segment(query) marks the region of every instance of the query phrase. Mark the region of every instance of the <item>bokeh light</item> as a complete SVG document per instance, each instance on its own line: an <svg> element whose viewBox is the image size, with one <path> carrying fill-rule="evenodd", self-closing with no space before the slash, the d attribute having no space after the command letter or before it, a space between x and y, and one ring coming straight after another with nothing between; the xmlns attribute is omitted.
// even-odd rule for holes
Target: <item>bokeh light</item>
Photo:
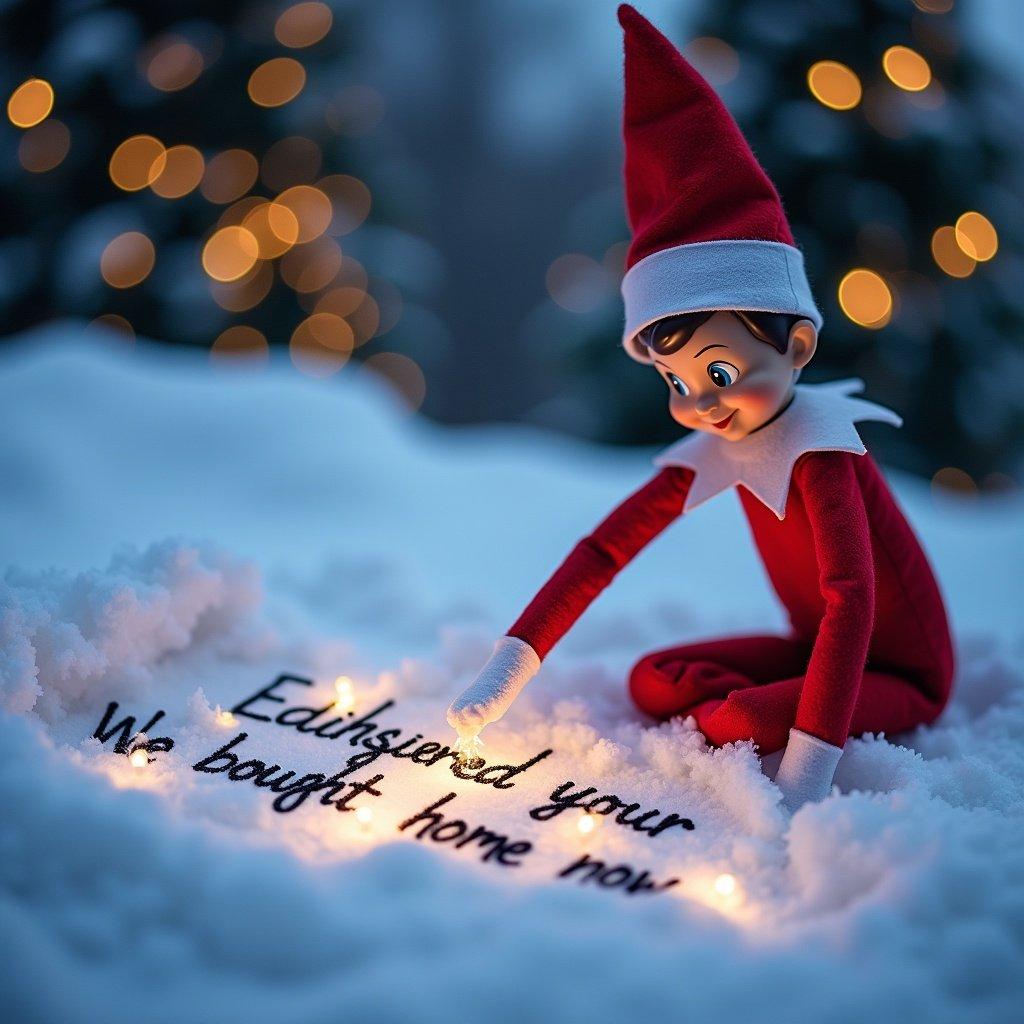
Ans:
<svg viewBox="0 0 1024 1024"><path fill-rule="evenodd" d="M931 487L933 497L940 499L952 494L962 497L975 497L978 490L977 485L971 476L964 470L954 467L945 467L936 472L932 478Z"/></svg>
<svg viewBox="0 0 1024 1024"><path fill-rule="evenodd" d="M555 259L546 272L545 281L548 292L555 303L570 312L585 313L594 310L613 293L613 280L603 265L589 256L579 253L569 253Z"/></svg>
<svg viewBox="0 0 1024 1024"><path fill-rule="evenodd" d="M693 39L684 49L684 54L703 76L716 86L724 85L734 80L739 72L740 60L737 51L723 40L715 37L704 36Z"/></svg>
<svg viewBox="0 0 1024 1024"><path fill-rule="evenodd" d="M208 275L216 281L232 281L241 278L253 268L259 255L258 242L251 232L240 226L232 225L217 230L207 241L202 252L202 265Z"/></svg>
<svg viewBox="0 0 1024 1024"><path fill-rule="evenodd" d="M973 274L978 262L965 252L958 243L956 231L952 225L939 227L934 233L931 242L931 252L936 263L944 273L955 278L965 278Z"/></svg>
<svg viewBox="0 0 1024 1024"><path fill-rule="evenodd" d="M387 380L401 397L410 412L420 409L426 395L426 381L422 370L416 362L408 356L395 352L379 352L365 360L364 366Z"/></svg>
<svg viewBox="0 0 1024 1024"><path fill-rule="evenodd" d="M63 122L53 118L48 118L41 123L27 130L21 138L18 147L18 158L22 168L34 173L44 173L57 167L65 158L70 150L71 138L69 130Z"/></svg>
<svg viewBox="0 0 1024 1024"><path fill-rule="evenodd" d="M259 305L269 293L274 281L273 264L260 260L250 271L235 281L225 282L210 280L209 285L211 294L215 302L222 308L230 312L245 312Z"/></svg>
<svg viewBox="0 0 1024 1024"><path fill-rule="evenodd" d="M267 260L276 258L284 254L296 244L299 236L299 223L293 211L288 207L281 204L258 199L241 221L241 225L253 235L257 242L260 259Z"/></svg>
<svg viewBox="0 0 1024 1024"><path fill-rule="evenodd" d="M203 157L199 150L189 145L175 145L166 150L162 168L152 184L152 191L163 198L174 199L182 197L193 191L199 186L204 174L205 166Z"/></svg>
<svg viewBox="0 0 1024 1024"><path fill-rule="evenodd" d="M845 274L838 287L838 298L841 309L850 320L860 326L872 329L879 329L887 325L891 319L893 308L893 298L891 290L883 278L877 273L866 268L857 268Z"/></svg>
<svg viewBox="0 0 1024 1024"><path fill-rule="evenodd" d="M314 377L326 377L338 371L347 361L353 346L353 337L351 329L345 320L330 313L315 313L301 322L290 337L289 352L293 363L301 372Z"/></svg>
<svg viewBox="0 0 1024 1024"><path fill-rule="evenodd" d="M263 107L278 107L290 102L302 91L306 80L306 73L301 63L291 57L279 57L267 61L255 69L249 79L248 86L248 94L254 103Z"/></svg>
<svg viewBox="0 0 1024 1024"><path fill-rule="evenodd" d="M282 280L296 292L307 293L318 291L326 287L332 282L342 263L342 253L340 247L332 238L324 236L310 243L293 248L280 259L280 271Z"/></svg>
<svg viewBox="0 0 1024 1024"><path fill-rule="evenodd" d="M159 91L170 92L181 90L195 82L204 69L203 57L199 50L185 39L175 35L166 35L158 38L144 51L140 59L144 76L151 86Z"/></svg>
<svg viewBox="0 0 1024 1024"><path fill-rule="evenodd" d="M232 364L260 362L267 361L269 354L269 346L265 335L255 328L245 325L235 325L223 331L215 340L210 350L211 361L222 364Z"/></svg>
<svg viewBox="0 0 1024 1024"><path fill-rule="evenodd" d="M227 149L218 154L208 162L200 187L201 193L208 201L218 204L227 204L236 200L250 190L255 183L259 172L259 165L255 157L245 149Z"/></svg>
<svg viewBox="0 0 1024 1024"><path fill-rule="evenodd" d="M110 286L119 289L126 289L141 283L151 272L155 263L155 249L150 239L139 231L128 231L117 236L108 243L101 256L100 267L103 279Z"/></svg>
<svg viewBox="0 0 1024 1024"><path fill-rule="evenodd" d="M291 211L298 222L299 227L298 242L303 243L311 241L323 234L331 223L334 215L331 202L325 193L313 186L299 185L285 190L277 197L276 202Z"/></svg>
<svg viewBox="0 0 1024 1024"><path fill-rule="evenodd" d="M932 79L931 69L923 56L906 46L891 46L883 54L882 65L886 75L894 84L905 91L918 92L927 88Z"/></svg>
<svg viewBox="0 0 1024 1024"><path fill-rule="evenodd" d="M53 88L48 81L40 78L30 78L15 89L8 100L7 113L11 123L20 128L30 128L42 122L52 111L55 97Z"/></svg>
<svg viewBox="0 0 1024 1024"><path fill-rule="evenodd" d="M813 64L807 74L807 84L813 96L825 106L835 110L848 110L857 106L862 97L862 88L860 80L856 73L846 65L835 61L825 60Z"/></svg>
<svg viewBox="0 0 1024 1024"><path fill-rule="evenodd" d="M300 136L290 136L275 142L264 155L260 165L260 177L264 185L276 193L295 185L313 183L320 171L324 156L319 146L308 138Z"/></svg>
<svg viewBox="0 0 1024 1024"><path fill-rule="evenodd" d="M984 262L993 258L998 250L998 235L994 226L988 218L976 211L967 211L957 220L954 226L955 239L961 250L975 261Z"/></svg>
<svg viewBox="0 0 1024 1024"><path fill-rule="evenodd" d="M131 323L123 316L116 314L102 314L94 319L87 325L88 329L100 332L108 336L112 335L127 343L135 343L135 330Z"/></svg>
<svg viewBox="0 0 1024 1024"><path fill-rule="evenodd" d="M363 223L369 214L372 200L369 188L360 180L350 175L336 174L325 177L317 183L317 187L328 197L333 209L332 218L328 229L331 234L338 236L347 234L353 231Z"/></svg>
<svg viewBox="0 0 1024 1024"><path fill-rule="evenodd" d="M128 138L116 148L109 162L109 174L115 185L125 191L134 192L151 185L162 172L166 161L166 151L164 145L156 138L150 135L142 134Z"/></svg>
<svg viewBox="0 0 1024 1024"><path fill-rule="evenodd" d="M333 21L332 11L326 4L318 2L301 2L284 10L275 22L274 35L281 44L291 48L304 48L315 44L325 37L331 28Z"/></svg>

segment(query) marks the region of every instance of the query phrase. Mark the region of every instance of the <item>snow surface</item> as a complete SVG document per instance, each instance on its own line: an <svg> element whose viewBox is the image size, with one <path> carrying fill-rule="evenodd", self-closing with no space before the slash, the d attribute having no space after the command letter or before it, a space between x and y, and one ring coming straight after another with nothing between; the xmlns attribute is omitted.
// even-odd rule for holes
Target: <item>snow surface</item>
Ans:
<svg viewBox="0 0 1024 1024"><path fill-rule="evenodd" d="M155 1021L470 1021L576 1020L997 1021L1019 1020L1024 974L1024 672L1022 502L933 500L921 483L897 477L896 490L923 538L951 604L960 664L955 701L936 727L899 738L851 741L836 776L841 792L787 820L749 744L711 752L687 723L651 724L633 711L622 685L630 664L649 649L708 635L782 628L733 494L719 498L677 522L629 567L552 653L507 717L484 734L487 762L517 764L548 748L555 750L504 791L455 778L449 770L385 756L350 778L383 774L368 827L315 802L275 814L268 791L190 767L244 728L246 754L301 772L336 772L356 748L251 719L225 729L214 717L289 671L317 681L279 691L295 704L327 703L338 673L354 679L358 714L392 698L379 723L450 743L443 710L571 545L652 472L649 453L606 451L519 426L446 430L409 417L378 378L350 366L329 383L301 379L285 364L250 373L212 369L198 355L98 340L65 323L5 347L1 360L0 563L11 566L0 585L0 929L6 971L0 983L4 1020L74 1023L129 1017ZM604 820L590 837L579 835L576 810L540 823L526 813L567 780L693 820L653 838ZM400 821L452 791L451 815L535 844L516 869L396 829ZM91 737L110 700L135 717L168 712L150 733L177 741L142 769ZM664 892L629 894L556 874L583 853L680 882ZM717 896L711 884L724 871L739 880L735 896Z"/></svg>

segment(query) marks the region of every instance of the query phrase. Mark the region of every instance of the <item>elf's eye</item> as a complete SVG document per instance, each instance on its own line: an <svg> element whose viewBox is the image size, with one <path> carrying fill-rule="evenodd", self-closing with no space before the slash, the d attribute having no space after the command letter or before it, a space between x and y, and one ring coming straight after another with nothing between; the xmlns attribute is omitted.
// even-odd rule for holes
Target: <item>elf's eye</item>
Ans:
<svg viewBox="0 0 1024 1024"><path fill-rule="evenodd" d="M707 370L708 375L714 384L720 388L724 388L732 384L738 379L739 371L736 367L729 363L721 361L717 361L708 365Z"/></svg>
<svg viewBox="0 0 1024 1024"><path fill-rule="evenodd" d="M679 379L675 374L667 373L666 378L670 386L680 395L686 397L689 393L688 389L684 382Z"/></svg>

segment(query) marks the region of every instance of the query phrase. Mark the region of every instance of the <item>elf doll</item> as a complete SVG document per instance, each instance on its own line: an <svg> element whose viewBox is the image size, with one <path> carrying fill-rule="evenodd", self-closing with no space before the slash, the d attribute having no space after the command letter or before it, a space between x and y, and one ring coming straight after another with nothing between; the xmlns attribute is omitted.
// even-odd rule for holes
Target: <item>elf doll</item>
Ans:
<svg viewBox="0 0 1024 1024"><path fill-rule="evenodd" d="M952 644L943 601L926 556L854 426L859 420L901 425L897 414L852 395L864 385L855 380L812 386L795 383L815 353L821 320L777 192L714 91L663 35L629 5L618 12L625 35L625 182L632 237L622 289L625 305L624 351L665 379L672 418L693 432L655 457L658 472L578 543L511 627L475 680L448 708L448 719L465 741L502 716L555 644L623 567L676 518L734 485L760 555L791 624L787 635L730 637L652 651L630 670L629 691L638 708L657 719L689 715L712 745L752 740L762 755L785 749L775 779L790 810L828 795L847 736L899 732L934 721L948 700L953 672Z"/></svg>

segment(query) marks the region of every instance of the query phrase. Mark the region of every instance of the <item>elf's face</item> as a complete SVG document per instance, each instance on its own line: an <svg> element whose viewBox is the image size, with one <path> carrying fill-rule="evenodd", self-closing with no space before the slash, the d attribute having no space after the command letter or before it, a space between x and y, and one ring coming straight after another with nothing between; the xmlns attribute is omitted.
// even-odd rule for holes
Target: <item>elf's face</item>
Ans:
<svg viewBox="0 0 1024 1024"><path fill-rule="evenodd" d="M755 338L738 318L727 312L718 312L698 328L684 346L672 354L655 356L654 365L670 388L670 412L674 420L688 428L706 431L732 441L739 440L766 423L787 403L792 395L797 371L811 360L816 346L816 331L811 321L801 320L791 327L787 351L781 354L773 345Z"/></svg>

